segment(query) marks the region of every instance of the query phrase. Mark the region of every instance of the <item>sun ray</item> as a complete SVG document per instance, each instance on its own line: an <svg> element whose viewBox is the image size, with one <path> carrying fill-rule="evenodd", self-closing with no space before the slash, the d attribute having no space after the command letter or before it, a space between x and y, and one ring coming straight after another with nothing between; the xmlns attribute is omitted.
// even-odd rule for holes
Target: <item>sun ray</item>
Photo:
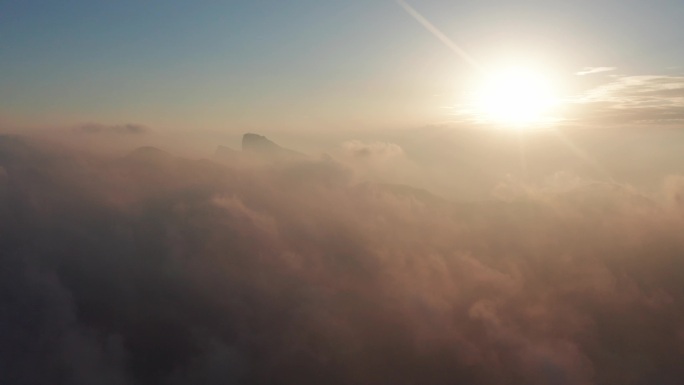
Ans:
<svg viewBox="0 0 684 385"><path fill-rule="evenodd" d="M558 138L572 151L574 155L596 170L599 173L605 176L612 182L613 178L607 169L600 164L596 159L590 156L587 152L583 150L578 146L559 130L555 129L553 131Z"/></svg>
<svg viewBox="0 0 684 385"><path fill-rule="evenodd" d="M466 51L460 47L451 39L447 36L414 8L404 0L395 0L404 10L424 27L428 31L464 60L472 67L476 70L482 72L483 69L476 59Z"/></svg>

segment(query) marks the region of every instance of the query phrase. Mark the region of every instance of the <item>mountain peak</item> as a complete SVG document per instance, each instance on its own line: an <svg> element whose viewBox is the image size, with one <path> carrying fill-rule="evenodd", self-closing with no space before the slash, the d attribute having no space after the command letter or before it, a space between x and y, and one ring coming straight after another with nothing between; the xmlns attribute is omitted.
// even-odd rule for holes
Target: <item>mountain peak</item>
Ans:
<svg viewBox="0 0 684 385"><path fill-rule="evenodd" d="M252 133L247 133L243 135L242 144L242 151L248 151L264 153L279 152L284 149L264 136Z"/></svg>
<svg viewBox="0 0 684 385"><path fill-rule="evenodd" d="M242 148L243 152L254 154L261 158L275 160L296 160L305 158L304 155L296 151L282 147L264 136L252 133L247 133L243 135L242 144Z"/></svg>

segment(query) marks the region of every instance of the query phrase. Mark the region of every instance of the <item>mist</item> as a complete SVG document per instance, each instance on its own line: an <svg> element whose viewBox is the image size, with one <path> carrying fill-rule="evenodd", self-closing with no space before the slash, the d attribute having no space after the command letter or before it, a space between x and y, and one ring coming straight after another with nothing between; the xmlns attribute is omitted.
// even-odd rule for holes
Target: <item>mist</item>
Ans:
<svg viewBox="0 0 684 385"><path fill-rule="evenodd" d="M684 175L671 172L681 165L668 162L657 181L620 180L602 175L580 158L566 168L561 163L532 166L527 175L503 172L485 174L496 162L483 163L477 194L461 195L452 186L476 183L467 176L473 166L451 163L452 178L440 194L429 191L445 173L414 149L388 141L346 140L327 155L308 155L283 148L258 135L244 151L227 148L201 158L184 157L153 147L142 147L119 156L20 136L1 136L0 141L0 304L0 383L7 384L587 384L676 384L684 378L681 362L684 347ZM96 129L109 135L138 129Z"/></svg>

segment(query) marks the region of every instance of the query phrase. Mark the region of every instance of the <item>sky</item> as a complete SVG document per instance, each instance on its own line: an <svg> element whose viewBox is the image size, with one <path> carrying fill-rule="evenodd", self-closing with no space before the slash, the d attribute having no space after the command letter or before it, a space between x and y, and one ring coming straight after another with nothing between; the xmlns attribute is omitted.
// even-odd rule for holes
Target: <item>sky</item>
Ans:
<svg viewBox="0 0 684 385"><path fill-rule="evenodd" d="M61 2L27 0L0 3L0 100L0 123L7 127L59 127L86 124L136 124L164 132L225 133L252 131L283 132L327 132L421 127L458 121L453 115L476 73L470 65L419 24L394 1L301 1L286 3L274 1L148 1L95 2L74 0ZM610 85L631 76L683 76L684 50L676 49L684 34L679 24L684 14L684 5L679 1L473 1L415 0L410 5L484 67L494 69L509 61L521 61L542 68L562 86L557 87L562 97L578 100L597 87ZM615 120L612 114L585 108L589 124L601 124L600 118ZM593 69L605 67L608 71L591 73Z"/></svg>

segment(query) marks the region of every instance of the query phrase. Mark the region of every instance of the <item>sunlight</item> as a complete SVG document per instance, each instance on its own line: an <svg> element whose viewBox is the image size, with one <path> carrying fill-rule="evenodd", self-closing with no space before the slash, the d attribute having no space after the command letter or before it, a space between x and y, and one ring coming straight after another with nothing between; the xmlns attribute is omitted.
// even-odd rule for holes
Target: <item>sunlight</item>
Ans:
<svg viewBox="0 0 684 385"><path fill-rule="evenodd" d="M473 113L478 121L499 124L503 126L520 129L542 125L553 120L551 115L553 108L558 102L553 85L549 79L539 72L525 68L510 68L488 74L477 87L472 97Z"/></svg>

